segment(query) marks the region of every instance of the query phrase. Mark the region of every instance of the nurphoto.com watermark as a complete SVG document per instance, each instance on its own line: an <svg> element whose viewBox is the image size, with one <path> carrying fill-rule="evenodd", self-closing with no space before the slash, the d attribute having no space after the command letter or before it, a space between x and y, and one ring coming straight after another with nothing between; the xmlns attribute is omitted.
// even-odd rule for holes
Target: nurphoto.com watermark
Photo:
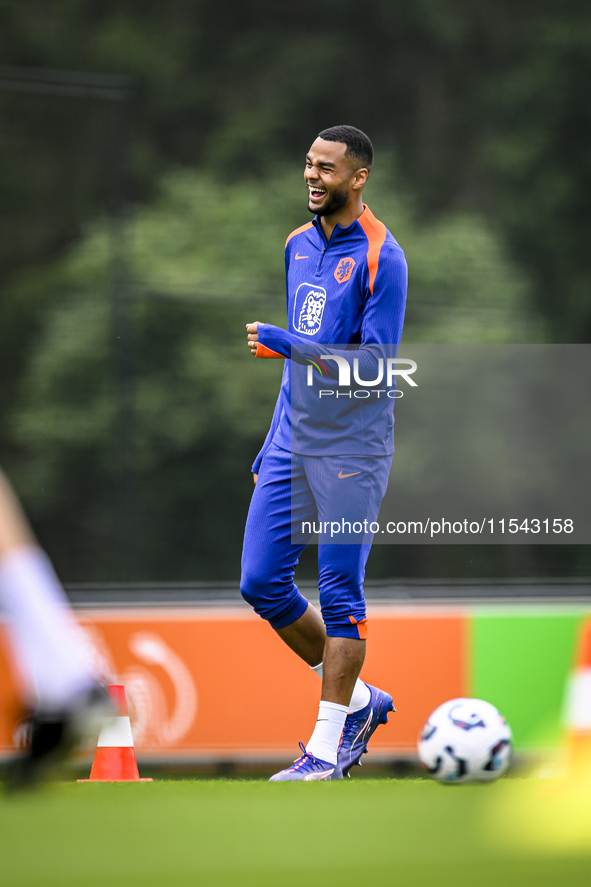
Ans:
<svg viewBox="0 0 591 887"><path fill-rule="evenodd" d="M571 534L575 530L573 518L513 518L512 519L485 517L478 521L467 519L457 520L437 519L389 521L385 523L366 520L353 522L343 519L332 521L301 521L301 535L318 534L333 537L341 535L375 535L380 534L399 535L423 535L432 538L442 535L461 534L504 536L506 534L540 534L544 535Z"/></svg>

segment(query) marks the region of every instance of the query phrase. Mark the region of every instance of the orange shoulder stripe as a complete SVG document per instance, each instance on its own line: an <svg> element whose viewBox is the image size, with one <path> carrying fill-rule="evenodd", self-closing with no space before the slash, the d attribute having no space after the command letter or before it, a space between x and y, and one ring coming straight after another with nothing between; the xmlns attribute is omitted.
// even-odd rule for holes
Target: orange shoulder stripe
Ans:
<svg viewBox="0 0 591 887"><path fill-rule="evenodd" d="M372 293L377 272L380 252L386 238L387 230L384 224L375 218L375 217L368 207L364 203L364 211L358 220L362 227L368 239L368 247L367 258L369 274L369 288Z"/></svg>
<svg viewBox="0 0 591 887"><path fill-rule="evenodd" d="M289 241L296 235L312 227L313 223L309 222L291 232L286 241L286 246Z"/></svg>
<svg viewBox="0 0 591 887"><path fill-rule="evenodd" d="M279 358L284 360L284 356L263 345L261 342L257 342L257 348L255 353L255 357L260 358L275 359Z"/></svg>

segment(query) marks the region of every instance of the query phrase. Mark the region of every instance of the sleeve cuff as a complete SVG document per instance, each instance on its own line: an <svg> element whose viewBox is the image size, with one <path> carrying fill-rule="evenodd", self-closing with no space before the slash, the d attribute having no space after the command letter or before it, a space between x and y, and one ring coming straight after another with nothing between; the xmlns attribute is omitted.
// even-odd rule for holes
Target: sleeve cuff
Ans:
<svg viewBox="0 0 591 887"><path fill-rule="evenodd" d="M257 348L255 352L255 357L259 358L270 359L284 359L284 356L262 344L263 343L259 341L257 344Z"/></svg>

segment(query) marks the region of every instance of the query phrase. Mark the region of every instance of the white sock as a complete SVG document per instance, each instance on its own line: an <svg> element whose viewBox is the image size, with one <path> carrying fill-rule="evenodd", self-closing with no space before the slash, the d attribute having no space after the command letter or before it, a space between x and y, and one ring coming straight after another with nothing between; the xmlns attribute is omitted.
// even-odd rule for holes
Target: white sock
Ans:
<svg viewBox="0 0 591 887"><path fill-rule="evenodd" d="M354 713L366 707L370 703L371 694L367 685L358 677L355 685L348 709L348 713ZM323 663L316 666L310 666L312 670L316 672L322 680L323 674Z"/></svg>
<svg viewBox="0 0 591 887"><path fill-rule="evenodd" d="M57 710L71 703L75 697L89 687L95 678L92 647L76 620L61 586L45 553L37 547L27 546L11 550L0 561L0 603L6 619L6 626L15 660L23 681L28 703L49 710Z"/></svg>
<svg viewBox="0 0 591 887"><path fill-rule="evenodd" d="M334 703L321 701L319 707L319 713L315 728L311 738L305 750L320 760L333 764L337 763L338 748L342 731L347 714L347 707Z"/></svg>
<svg viewBox="0 0 591 887"><path fill-rule="evenodd" d="M369 704L371 697L371 693L367 685L358 678L356 682L350 702L348 712L353 713L359 711L364 708Z"/></svg>

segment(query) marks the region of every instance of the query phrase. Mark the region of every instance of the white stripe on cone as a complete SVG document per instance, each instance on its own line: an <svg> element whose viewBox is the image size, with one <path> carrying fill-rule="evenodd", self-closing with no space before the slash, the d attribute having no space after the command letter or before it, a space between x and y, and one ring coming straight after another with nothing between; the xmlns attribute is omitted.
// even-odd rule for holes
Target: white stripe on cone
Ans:
<svg viewBox="0 0 591 887"><path fill-rule="evenodd" d="M108 722L102 727L98 740L97 747L132 747L134 746L129 716L119 716L110 718Z"/></svg>
<svg viewBox="0 0 591 887"><path fill-rule="evenodd" d="M577 669L570 679L566 704L566 724L570 729L586 731L591 731L591 668Z"/></svg>

